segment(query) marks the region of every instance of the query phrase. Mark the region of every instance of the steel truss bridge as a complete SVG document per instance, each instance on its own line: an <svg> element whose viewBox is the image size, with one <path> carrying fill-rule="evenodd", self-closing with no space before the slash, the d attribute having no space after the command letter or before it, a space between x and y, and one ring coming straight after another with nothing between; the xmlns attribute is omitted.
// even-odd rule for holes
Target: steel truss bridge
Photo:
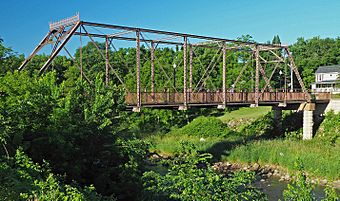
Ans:
<svg viewBox="0 0 340 201"><path fill-rule="evenodd" d="M86 36L98 51L105 64L103 71L105 70L105 83L109 84L110 74L114 74L126 90L126 105L136 111L140 111L140 107L167 107L183 109L196 106L204 107L215 106L223 108L229 105L273 105L319 101L326 101L330 98L329 94L318 94L312 98L308 92L300 76L288 46L257 43L230 39L189 34L141 28L81 21L78 13L73 17L50 23L49 30L46 35L22 64L18 70L24 69L32 58L46 45L51 45L52 49L49 58L40 69L41 74L48 69L51 63L63 49L80 70L80 76L90 83L92 82L84 71L82 52L82 41ZM173 47L181 47L182 55L180 67L183 72L183 81L181 86L175 86L176 83L172 84L171 89L156 90L155 83L155 68L160 68L162 75L168 84L176 75L166 71L163 66L157 59L155 55L156 48ZM112 41L126 41L134 43L133 47L136 49L135 67L135 73L136 84L134 89L128 89L123 78L109 59L109 51L117 51ZM215 50L215 55L211 58L208 66L204 66L199 60L198 64L204 69L198 82L193 83L193 71L197 64L194 64L193 59L199 59L196 52L198 48L206 48ZM237 77L228 78L227 69L228 60L226 55L230 52L244 52L250 56L247 60L243 59L243 64ZM145 45L150 52L150 74L148 78L150 87L141 86L141 45ZM241 91L236 88L243 74L248 70L249 66L254 72L254 85L251 91ZM205 90L204 87L215 68L223 68L218 71L222 73L219 86L214 86L216 90ZM80 61L74 58L66 46L71 38L78 36L80 40ZM290 78L284 78L284 87L276 89L272 86L274 74L283 70L286 76L287 68L290 72ZM100 49L95 39L105 40L105 50ZM233 85L227 86L227 79L233 79ZM294 86L294 79L298 82Z"/></svg>

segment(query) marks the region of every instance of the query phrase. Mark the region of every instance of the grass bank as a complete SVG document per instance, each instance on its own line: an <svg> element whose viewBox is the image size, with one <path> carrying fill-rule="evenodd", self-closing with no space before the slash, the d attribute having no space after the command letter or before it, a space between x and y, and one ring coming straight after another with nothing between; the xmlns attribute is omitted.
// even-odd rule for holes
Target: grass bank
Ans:
<svg viewBox="0 0 340 201"><path fill-rule="evenodd" d="M184 127L173 130L166 134L158 134L150 136L147 136L147 140L152 144L150 151L165 155L173 155L181 151L181 143L190 143L199 151L212 153L217 161L223 155L227 155L232 148L238 144L244 143L250 140L267 134L272 130L271 123L271 119L270 115L265 115L270 111L270 107L260 107L258 108L241 108L242 111L235 110L220 117L198 117ZM227 119L231 119L234 115L233 121L239 121L237 130L229 127L226 123ZM246 118L250 121L240 121L240 119L244 119ZM248 115L241 115L244 111Z"/></svg>
<svg viewBox="0 0 340 201"><path fill-rule="evenodd" d="M221 122L228 123L228 121L232 121L244 119L250 120L254 120L261 117L265 115L272 110L270 106L260 106L262 107L257 107L251 108L247 107L243 107L236 110L232 110L231 112L226 112L223 116L219 117L218 118L223 121Z"/></svg>
<svg viewBox="0 0 340 201"><path fill-rule="evenodd" d="M152 145L150 151L169 156L182 152L182 143L188 143L193 145L199 151L212 153L215 161L231 161L239 163L258 163L262 165L268 164L276 166L280 166L290 171L294 172L296 159L300 158L308 174L313 177L326 178L330 180L340 180L340 140L339 130L340 114L328 113L322 124L321 124L316 137L312 140L308 141L297 140L301 134L299 130L293 133L295 137L290 140L286 139L271 139L274 130L269 107L260 107L258 108L243 108L229 112L219 117L200 117L195 119L184 127L172 131L166 134L159 134L146 137ZM229 126L232 121L237 122L236 129ZM286 120L292 122L297 122L296 117ZM287 113L288 116L293 114Z"/></svg>
<svg viewBox="0 0 340 201"><path fill-rule="evenodd" d="M183 135L179 135L176 133L169 133L171 134L163 135L157 135L151 136L147 139L151 142L151 146L150 151L162 154L162 155L171 156L180 152L181 150L181 143L188 143L193 144L196 148L196 149L200 151L204 151L210 148L216 144L224 140L226 140L222 137L207 137L203 138L198 136Z"/></svg>
<svg viewBox="0 0 340 201"><path fill-rule="evenodd" d="M253 163L277 165L287 168L289 170L294 171L294 164L299 157L302 162L306 171L312 176L321 177L325 177L332 180L340 180L340 144L331 144L323 142L319 140L303 141L292 141L279 139L281 140L262 140L239 146L232 150L229 155L222 158L223 161L231 161L245 163Z"/></svg>

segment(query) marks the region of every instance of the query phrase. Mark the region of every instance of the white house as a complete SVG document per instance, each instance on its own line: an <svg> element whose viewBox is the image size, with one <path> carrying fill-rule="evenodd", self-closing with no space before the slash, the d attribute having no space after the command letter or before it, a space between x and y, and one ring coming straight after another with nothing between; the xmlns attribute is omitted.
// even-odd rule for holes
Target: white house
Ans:
<svg viewBox="0 0 340 201"><path fill-rule="evenodd" d="M340 65L334 65L330 66L319 66L315 74L315 83L312 83L312 91L315 92L340 92L340 82L339 80L340 76Z"/></svg>

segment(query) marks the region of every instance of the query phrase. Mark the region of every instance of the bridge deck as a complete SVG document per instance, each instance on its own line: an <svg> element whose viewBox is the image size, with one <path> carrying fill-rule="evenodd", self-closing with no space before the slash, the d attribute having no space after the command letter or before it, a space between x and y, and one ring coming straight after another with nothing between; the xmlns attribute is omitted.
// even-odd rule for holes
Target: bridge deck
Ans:
<svg viewBox="0 0 340 201"><path fill-rule="evenodd" d="M144 107L176 107L184 105L184 93L166 92L159 92L155 93L147 92L142 92L140 98L141 96L141 105ZM259 100L259 105L276 105L282 102L295 104L299 103L306 102L305 93L301 92L265 92L260 95ZM187 106L194 107L212 107L217 106L223 104L223 92L198 92L196 93L187 93ZM255 103L255 92L226 92L226 105L249 105ZM128 107L133 107L137 105L137 93L128 92L125 97L125 101ZM328 93L319 93L313 95L313 101L328 101L331 95Z"/></svg>

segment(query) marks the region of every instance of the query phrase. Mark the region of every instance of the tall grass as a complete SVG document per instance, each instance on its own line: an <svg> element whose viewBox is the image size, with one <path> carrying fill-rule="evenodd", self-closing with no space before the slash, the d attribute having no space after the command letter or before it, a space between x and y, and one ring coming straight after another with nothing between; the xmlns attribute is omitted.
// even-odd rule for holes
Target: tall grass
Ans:
<svg viewBox="0 0 340 201"><path fill-rule="evenodd" d="M299 158L300 158L307 172L313 176L324 177L334 180L340 179L340 144L330 145L329 143L325 143L318 140L304 141L274 140L269 141L258 141L240 146L232 150L230 155L223 158L222 160L226 160L240 162L249 163L270 164L285 167L289 170L294 170L294 162Z"/></svg>
<svg viewBox="0 0 340 201"><path fill-rule="evenodd" d="M272 110L270 106L261 106L259 107L250 108L248 107L243 107L236 110L233 110L224 114L224 115L218 118L221 120L225 123L231 120L243 120L247 119L254 120L259 118L265 115Z"/></svg>
<svg viewBox="0 0 340 201"><path fill-rule="evenodd" d="M181 145L182 147L181 142L190 142L190 143L195 145L196 149L199 151L203 151L208 149L214 145L215 144L224 140L222 137L214 137L214 136L202 138L202 137L183 134L179 135L178 133L170 133L166 135L160 135L162 134L151 136L147 139L151 142L151 146L150 151L160 153L164 155L170 156L176 154L177 154L182 150Z"/></svg>

